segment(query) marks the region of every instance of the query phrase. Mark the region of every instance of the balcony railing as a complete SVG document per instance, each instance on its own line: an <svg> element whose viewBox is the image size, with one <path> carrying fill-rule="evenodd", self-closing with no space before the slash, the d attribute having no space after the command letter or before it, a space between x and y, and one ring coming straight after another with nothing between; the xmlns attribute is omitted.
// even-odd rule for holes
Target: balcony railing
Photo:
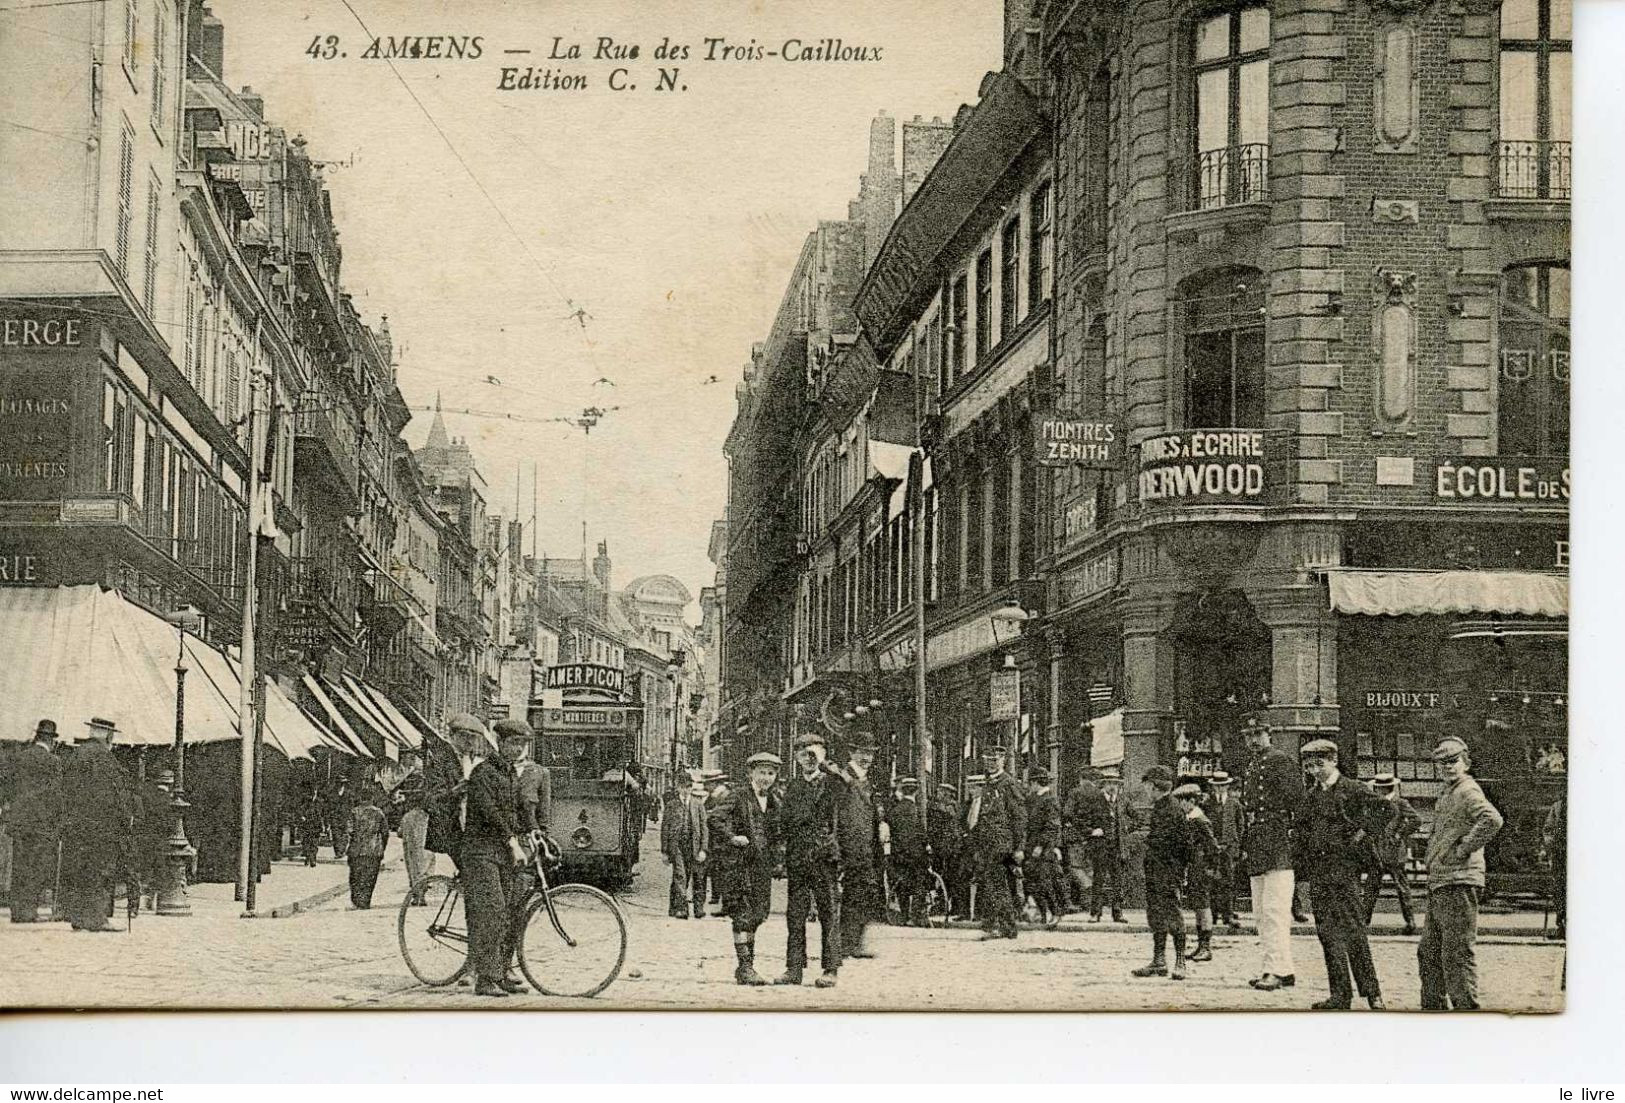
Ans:
<svg viewBox="0 0 1625 1103"><path fill-rule="evenodd" d="M327 480L338 495L334 500L340 511L349 514L358 513L360 508L356 462L330 415L318 406L299 410L296 422L296 462L313 461L326 469Z"/></svg>
<svg viewBox="0 0 1625 1103"><path fill-rule="evenodd" d="M1571 143L1567 141L1527 141L1500 141L1497 151L1497 178L1498 194L1501 198L1567 200L1571 198Z"/></svg>
<svg viewBox="0 0 1625 1103"><path fill-rule="evenodd" d="M1269 170L1269 144L1253 143L1205 151L1196 156L1191 179L1191 209L1205 210L1265 201L1268 196Z"/></svg>

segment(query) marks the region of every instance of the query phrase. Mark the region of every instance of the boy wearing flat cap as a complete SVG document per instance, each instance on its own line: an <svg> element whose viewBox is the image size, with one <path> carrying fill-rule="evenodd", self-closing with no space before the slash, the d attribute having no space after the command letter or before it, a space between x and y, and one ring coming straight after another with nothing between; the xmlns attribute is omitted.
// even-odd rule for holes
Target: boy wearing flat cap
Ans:
<svg viewBox="0 0 1625 1103"><path fill-rule="evenodd" d="M760 986L769 983L754 970L756 931L769 914L772 877L777 866L780 841L779 802L774 790L782 760L765 750L748 757L749 787L735 795L727 814L725 833L714 845L732 851L731 874L724 895L724 910L730 918L737 961L735 980L739 985Z"/></svg>
<svg viewBox="0 0 1625 1103"><path fill-rule="evenodd" d="M1190 837L1184 808L1173 795L1174 777L1170 768L1155 764L1144 772L1141 779L1153 792L1144 862L1147 922L1152 936L1153 958L1149 964L1131 971L1135 977L1167 976L1174 981L1186 978L1186 942L1182 911L1181 888L1190 860ZM1170 935L1174 943L1175 959L1171 972L1167 964L1166 947Z"/></svg>
<svg viewBox="0 0 1625 1103"><path fill-rule="evenodd" d="M1469 773L1471 763L1467 745L1461 739L1447 738L1436 745L1432 756L1445 782L1434 811L1434 820L1427 847L1428 909L1417 950L1423 1010L1472 1010L1478 1008L1475 948L1479 900L1485 884L1484 846L1501 830L1504 820Z"/></svg>
<svg viewBox="0 0 1625 1103"><path fill-rule="evenodd" d="M1172 794L1184 810L1191 843L1191 859L1187 879L1186 905L1191 908L1195 916L1198 939L1197 949L1187 959L1193 963L1213 960L1211 946L1214 921L1213 901L1215 876L1219 866L1219 846L1212 823L1201 806L1202 790L1197 783L1185 783L1176 787Z"/></svg>
<svg viewBox="0 0 1625 1103"><path fill-rule="evenodd" d="M1055 930L1065 909L1061 852L1062 816L1060 804L1050 785L1050 774L1046 767L1038 766L1029 771L1026 809L1028 825L1027 837L1028 859L1024 866L1029 892L1042 915L1047 929Z"/></svg>
<svg viewBox="0 0 1625 1103"><path fill-rule="evenodd" d="M1316 739L1303 745L1299 754L1312 783L1292 827L1297 867L1309 881L1317 934L1322 946L1330 990L1329 997L1311 1005L1317 1010L1348 1010L1356 988L1374 1011L1385 1008L1370 950L1358 880L1361 871L1371 864L1374 847L1392 813L1392 807L1353 779L1339 773L1337 744L1327 739Z"/></svg>
<svg viewBox="0 0 1625 1103"><path fill-rule="evenodd" d="M979 898L987 904L983 914L984 940L999 938L1015 939L1018 934L1015 903L1011 891L1012 872L1023 862L1027 825L1025 801L1015 781L1005 769L1006 747L994 746L984 750L982 756L986 777L980 791L973 796L966 813L967 841L975 862Z"/></svg>
<svg viewBox="0 0 1625 1103"><path fill-rule="evenodd" d="M1404 922L1404 934L1416 935L1412 895L1406 870L1410 840L1421 825L1420 815L1400 794L1400 782L1394 774L1386 773L1377 776L1372 783L1374 793L1391 804L1394 811L1377 841L1375 849L1375 863L1367 873L1365 885L1365 919L1368 927L1371 923L1384 876L1392 879Z"/></svg>

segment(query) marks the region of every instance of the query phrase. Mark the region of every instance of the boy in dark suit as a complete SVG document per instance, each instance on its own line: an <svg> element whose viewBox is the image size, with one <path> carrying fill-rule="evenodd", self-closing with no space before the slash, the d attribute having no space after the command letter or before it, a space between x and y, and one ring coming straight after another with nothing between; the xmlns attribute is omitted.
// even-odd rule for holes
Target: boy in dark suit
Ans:
<svg viewBox="0 0 1625 1103"><path fill-rule="evenodd" d="M1187 814L1197 792L1196 786L1186 786L1191 804L1187 805L1174 796L1174 776L1167 766L1155 765L1146 770L1142 778L1154 795L1144 862L1147 922L1152 935L1153 959L1149 964L1131 972L1136 977L1166 976L1174 980L1186 979L1186 946L1181 889L1190 860L1190 847ZM1167 964L1166 945L1171 934L1175 950L1175 960L1171 972Z"/></svg>
<svg viewBox="0 0 1625 1103"><path fill-rule="evenodd" d="M748 788L734 796L725 818L725 838L715 844L733 852L731 875L724 890L725 910L730 917L737 960L735 979L739 985L760 986L770 983L754 969L755 932L766 919L770 908L771 882L778 865L778 849L780 841L779 802L774 790L782 760L770 752L759 752L747 759L750 780Z"/></svg>

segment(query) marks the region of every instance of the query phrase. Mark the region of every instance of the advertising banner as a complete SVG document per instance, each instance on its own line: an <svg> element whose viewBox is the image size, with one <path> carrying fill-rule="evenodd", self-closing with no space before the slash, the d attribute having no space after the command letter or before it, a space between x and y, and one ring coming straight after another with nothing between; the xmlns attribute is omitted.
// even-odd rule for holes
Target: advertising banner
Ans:
<svg viewBox="0 0 1625 1103"><path fill-rule="evenodd" d="M1212 428L1165 433L1145 440L1140 447L1139 498L1143 503L1220 504L1262 504L1266 488L1266 442L1263 430L1242 428Z"/></svg>

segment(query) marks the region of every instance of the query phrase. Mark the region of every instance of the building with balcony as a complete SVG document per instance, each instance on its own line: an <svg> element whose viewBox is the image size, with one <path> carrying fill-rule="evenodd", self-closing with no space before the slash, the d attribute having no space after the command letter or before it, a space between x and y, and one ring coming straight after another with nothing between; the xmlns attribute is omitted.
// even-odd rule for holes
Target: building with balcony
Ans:
<svg viewBox="0 0 1625 1103"><path fill-rule="evenodd" d="M1241 768L1244 724L1264 719L1295 739L1335 738L1349 774L1397 773L1406 796L1427 806L1439 786L1427 753L1439 734L1462 735L1496 787L1527 785L1541 748L1565 746L1568 472L1568 170L1570 38L1568 5L1550 0L1419 4L1392 0L1139 0L1133 5L1055 0L1025 14L1039 35L1056 127L1055 398L1068 413L1112 426L1124 449L1114 464L1056 470L1042 504L1053 722L1071 739L1097 686L1122 710L1123 747L1092 750L1122 759L1127 777L1158 761L1195 773ZM1500 847L1531 850L1530 824L1517 823Z"/></svg>

